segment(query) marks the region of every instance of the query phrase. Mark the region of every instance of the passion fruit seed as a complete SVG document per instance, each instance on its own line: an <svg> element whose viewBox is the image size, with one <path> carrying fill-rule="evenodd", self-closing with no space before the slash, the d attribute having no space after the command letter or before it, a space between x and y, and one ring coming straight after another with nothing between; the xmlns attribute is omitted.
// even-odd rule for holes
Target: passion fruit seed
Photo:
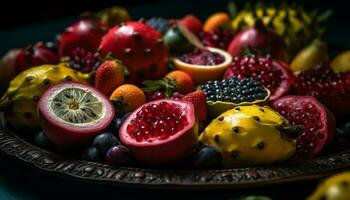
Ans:
<svg viewBox="0 0 350 200"><path fill-rule="evenodd" d="M65 88L57 93L49 104L52 111L55 115L64 121L68 123L75 124L82 124L94 122L103 118L101 116L103 113L103 106L101 102L88 90L77 88Z"/></svg>
<svg viewBox="0 0 350 200"><path fill-rule="evenodd" d="M166 102L162 102L158 104L150 104L144 107L136 114L136 118L131 120L127 127L128 132L132 138L139 142L145 141L150 142L161 139L165 139L176 133L184 128L188 123L186 116L186 112L182 110L180 106L176 104Z"/></svg>
<svg viewBox="0 0 350 200"><path fill-rule="evenodd" d="M214 101L220 101L237 103L244 102L252 102L258 99L264 99L268 94L266 90L259 82L252 79L253 78L248 78L240 80L236 78L232 78L228 79L225 79L221 81L216 80L214 81L209 81L201 87L206 94L207 100Z"/></svg>

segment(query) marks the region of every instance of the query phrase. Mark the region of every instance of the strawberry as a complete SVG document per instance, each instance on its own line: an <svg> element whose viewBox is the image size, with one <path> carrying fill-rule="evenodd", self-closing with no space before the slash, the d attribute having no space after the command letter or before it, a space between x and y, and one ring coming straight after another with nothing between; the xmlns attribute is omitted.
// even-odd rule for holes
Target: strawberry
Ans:
<svg viewBox="0 0 350 200"><path fill-rule="evenodd" d="M197 90L197 91L190 93L180 99L182 100L189 101L193 103L199 120L202 121L206 120L207 116L207 108L206 97L205 93L201 90Z"/></svg>
<svg viewBox="0 0 350 200"><path fill-rule="evenodd" d="M104 62L98 67L98 68L96 72L95 79L95 87L108 97L111 95L114 90L114 89L123 84L124 80L124 68L125 68L119 60L108 60Z"/></svg>
<svg viewBox="0 0 350 200"><path fill-rule="evenodd" d="M195 16L190 14L185 16L179 21L180 25L181 25L185 27L195 34L195 35L199 35L200 32L203 31L203 23Z"/></svg>

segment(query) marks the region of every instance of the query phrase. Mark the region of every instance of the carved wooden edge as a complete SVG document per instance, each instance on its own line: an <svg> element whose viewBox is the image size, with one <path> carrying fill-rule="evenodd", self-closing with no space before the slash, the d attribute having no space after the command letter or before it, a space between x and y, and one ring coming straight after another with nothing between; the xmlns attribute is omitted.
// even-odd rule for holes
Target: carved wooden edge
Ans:
<svg viewBox="0 0 350 200"><path fill-rule="evenodd" d="M177 171L157 170L136 168L124 167L119 167L73 159L55 154L51 152L41 149L29 143L12 132L0 127L0 152L13 158L21 161L31 166L60 176L64 176L90 182L105 183L113 185L149 188L157 186L156 188L187 189L207 189L230 188L246 188L255 186L272 184L314 178L319 178L343 170L350 168L350 150L329 156L305 161L301 163L290 163L287 165L247 168L242 168L215 170L193 170Z"/></svg>

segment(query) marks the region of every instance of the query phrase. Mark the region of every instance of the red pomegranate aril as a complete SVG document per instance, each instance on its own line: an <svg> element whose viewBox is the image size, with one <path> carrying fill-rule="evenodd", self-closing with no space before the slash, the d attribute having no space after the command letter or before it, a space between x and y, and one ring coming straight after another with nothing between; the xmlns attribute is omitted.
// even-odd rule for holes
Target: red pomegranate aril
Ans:
<svg viewBox="0 0 350 200"><path fill-rule="evenodd" d="M212 52L206 49L198 49L198 48L191 52L180 56L180 60L186 63L191 64L207 66L211 66L216 65L223 63L225 58L221 55L218 53Z"/></svg>

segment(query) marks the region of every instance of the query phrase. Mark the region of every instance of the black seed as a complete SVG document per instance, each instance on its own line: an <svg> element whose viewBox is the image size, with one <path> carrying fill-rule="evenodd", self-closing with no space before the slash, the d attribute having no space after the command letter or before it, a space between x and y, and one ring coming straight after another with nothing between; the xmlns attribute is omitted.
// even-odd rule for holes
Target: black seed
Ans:
<svg viewBox="0 0 350 200"><path fill-rule="evenodd" d="M232 128L232 130L234 133L238 133L239 131L239 127L236 127L236 126Z"/></svg>
<svg viewBox="0 0 350 200"><path fill-rule="evenodd" d="M261 112L265 112L265 111L263 108L259 108L259 109Z"/></svg>
<svg viewBox="0 0 350 200"><path fill-rule="evenodd" d="M253 119L259 122L260 120L261 119L257 116L253 116Z"/></svg>
<svg viewBox="0 0 350 200"><path fill-rule="evenodd" d="M161 39L157 39L157 44L159 45L163 44L164 40L163 42L163 39L159 38Z"/></svg>
<svg viewBox="0 0 350 200"><path fill-rule="evenodd" d="M220 139L219 135L215 135L214 138L215 141L218 142L219 142L219 137Z"/></svg>
<svg viewBox="0 0 350 200"><path fill-rule="evenodd" d="M49 85L50 84L50 80L48 79L44 79L43 82L45 85Z"/></svg>
<svg viewBox="0 0 350 200"><path fill-rule="evenodd" d="M145 50L144 48L144 54L147 56L151 55L152 52L150 48L146 48Z"/></svg>
<svg viewBox="0 0 350 200"><path fill-rule="evenodd" d="M235 150L233 151L231 151L231 157L233 158L237 158L239 154L239 152Z"/></svg>
<svg viewBox="0 0 350 200"><path fill-rule="evenodd" d="M28 112L26 112L23 114L25 118L30 119L28 118L32 118L33 114L32 116L32 113Z"/></svg>
<svg viewBox="0 0 350 200"><path fill-rule="evenodd" d="M224 119L224 117L222 116L218 118L219 121L223 121Z"/></svg>
<svg viewBox="0 0 350 200"><path fill-rule="evenodd" d="M35 78L32 76L28 76L24 79L29 82L33 80Z"/></svg>
<svg viewBox="0 0 350 200"><path fill-rule="evenodd" d="M346 181L342 181L344 182L341 182L341 185L344 187L348 187L349 185L350 184Z"/></svg>
<svg viewBox="0 0 350 200"><path fill-rule="evenodd" d="M264 142L261 142L257 144L257 148L260 149L264 149L265 145Z"/></svg>
<svg viewBox="0 0 350 200"><path fill-rule="evenodd" d="M133 36L135 40L141 40L142 38L141 34L138 32L133 32L132 35Z"/></svg>
<svg viewBox="0 0 350 200"><path fill-rule="evenodd" d="M235 107L234 110L240 111L240 107Z"/></svg>
<svg viewBox="0 0 350 200"><path fill-rule="evenodd" d="M34 101L39 101L40 97L39 96L35 96L33 97Z"/></svg>
<svg viewBox="0 0 350 200"><path fill-rule="evenodd" d="M68 75L65 77L65 80L70 81L73 79Z"/></svg>

